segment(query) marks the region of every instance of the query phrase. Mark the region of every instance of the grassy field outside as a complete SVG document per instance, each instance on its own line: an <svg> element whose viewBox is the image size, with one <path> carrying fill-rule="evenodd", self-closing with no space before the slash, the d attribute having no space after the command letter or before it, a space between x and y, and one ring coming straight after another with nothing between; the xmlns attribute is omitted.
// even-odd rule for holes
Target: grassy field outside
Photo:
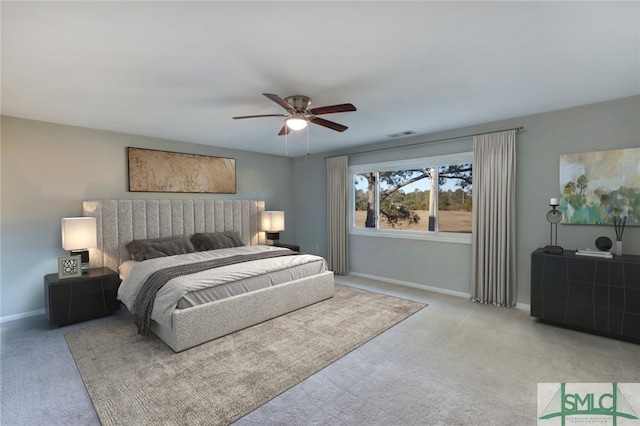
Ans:
<svg viewBox="0 0 640 426"><path fill-rule="evenodd" d="M438 219L439 224L438 229L439 232L471 232L472 228L472 212L450 211L440 211ZM429 210L417 210L413 212L421 218L417 224L403 222L399 222L394 228L385 220L381 218L380 229L387 229L412 230L427 230L429 221ZM356 211L356 227L363 227L366 219L366 211Z"/></svg>

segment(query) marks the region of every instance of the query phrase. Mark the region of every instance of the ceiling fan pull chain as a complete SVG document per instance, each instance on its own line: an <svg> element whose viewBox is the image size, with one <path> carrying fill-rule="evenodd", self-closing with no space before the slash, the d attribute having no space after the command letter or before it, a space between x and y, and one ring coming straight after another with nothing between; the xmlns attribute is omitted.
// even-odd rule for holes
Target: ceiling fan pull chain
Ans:
<svg viewBox="0 0 640 426"><path fill-rule="evenodd" d="M288 156L288 132L289 131L285 132L285 155ZM286 125L286 119L285 121L285 127Z"/></svg>
<svg viewBox="0 0 640 426"><path fill-rule="evenodd" d="M310 126L307 126L307 155L309 155L309 135L310 129L309 131Z"/></svg>

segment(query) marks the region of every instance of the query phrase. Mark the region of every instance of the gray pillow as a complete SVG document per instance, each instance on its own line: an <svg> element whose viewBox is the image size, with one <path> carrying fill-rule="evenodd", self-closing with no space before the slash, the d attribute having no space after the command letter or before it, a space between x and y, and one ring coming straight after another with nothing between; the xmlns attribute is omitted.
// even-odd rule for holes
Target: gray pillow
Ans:
<svg viewBox="0 0 640 426"><path fill-rule="evenodd" d="M191 236L191 241L196 249L200 251L221 249L225 248L240 247L245 245L242 241L238 231L224 231L226 232L202 233L197 233Z"/></svg>
<svg viewBox="0 0 640 426"><path fill-rule="evenodd" d="M143 261L143 260L155 258L195 252L196 251L189 238L181 236L168 237L142 240L135 240L125 246L134 260Z"/></svg>

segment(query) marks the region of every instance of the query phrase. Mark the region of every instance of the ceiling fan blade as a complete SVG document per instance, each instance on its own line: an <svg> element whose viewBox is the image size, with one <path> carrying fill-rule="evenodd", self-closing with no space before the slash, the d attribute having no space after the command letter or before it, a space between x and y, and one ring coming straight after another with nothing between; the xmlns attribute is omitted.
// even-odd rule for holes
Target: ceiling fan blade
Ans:
<svg viewBox="0 0 640 426"><path fill-rule="evenodd" d="M342 132L348 129L348 127L331 121L316 117L313 117L308 120L312 123L320 125L339 132Z"/></svg>
<svg viewBox="0 0 640 426"><path fill-rule="evenodd" d="M289 132L292 130L285 124L281 129L279 133L277 134L280 136L291 133Z"/></svg>
<svg viewBox="0 0 640 426"><path fill-rule="evenodd" d="M287 115L281 114L265 114L261 115L253 115L243 116L239 116L231 117L234 119L245 119L250 118L269 117L284 117Z"/></svg>
<svg viewBox="0 0 640 426"><path fill-rule="evenodd" d="M344 112L357 111L356 107L353 104L347 103L343 104L340 104L328 106L313 108L308 110L311 114L318 115L333 113Z"/></svg>
<svg viewBox="0 0 640 426"><path fill-rule="evenodd" d="M289 112L294 112L295 108L283 99L279 97L279 96L275 94L263 93L263 95L281 106L286 110Z"/></svg>

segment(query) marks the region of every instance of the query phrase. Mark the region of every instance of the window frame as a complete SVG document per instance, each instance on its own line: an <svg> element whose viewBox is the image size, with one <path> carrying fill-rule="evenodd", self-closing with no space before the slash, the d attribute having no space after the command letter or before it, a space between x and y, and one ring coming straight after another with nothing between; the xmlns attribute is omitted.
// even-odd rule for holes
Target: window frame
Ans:
<svg viewBox="0 0 640 426"><path fill-rule="evenodd" d="M466 244L471 244L472 233L460 233L452 232L403 230L395 229L379 229L379 214L376 218L376 228L355 227L355 175L364 173L426 168L446 166L456 164L473 164L473 150L459 153L392 161L352 165L348 167L350 181L349 190L349 235L433 241ZM376 212L379 212L379 194L376 193ZM381 191L378 183L377 192Z"/></svg>

